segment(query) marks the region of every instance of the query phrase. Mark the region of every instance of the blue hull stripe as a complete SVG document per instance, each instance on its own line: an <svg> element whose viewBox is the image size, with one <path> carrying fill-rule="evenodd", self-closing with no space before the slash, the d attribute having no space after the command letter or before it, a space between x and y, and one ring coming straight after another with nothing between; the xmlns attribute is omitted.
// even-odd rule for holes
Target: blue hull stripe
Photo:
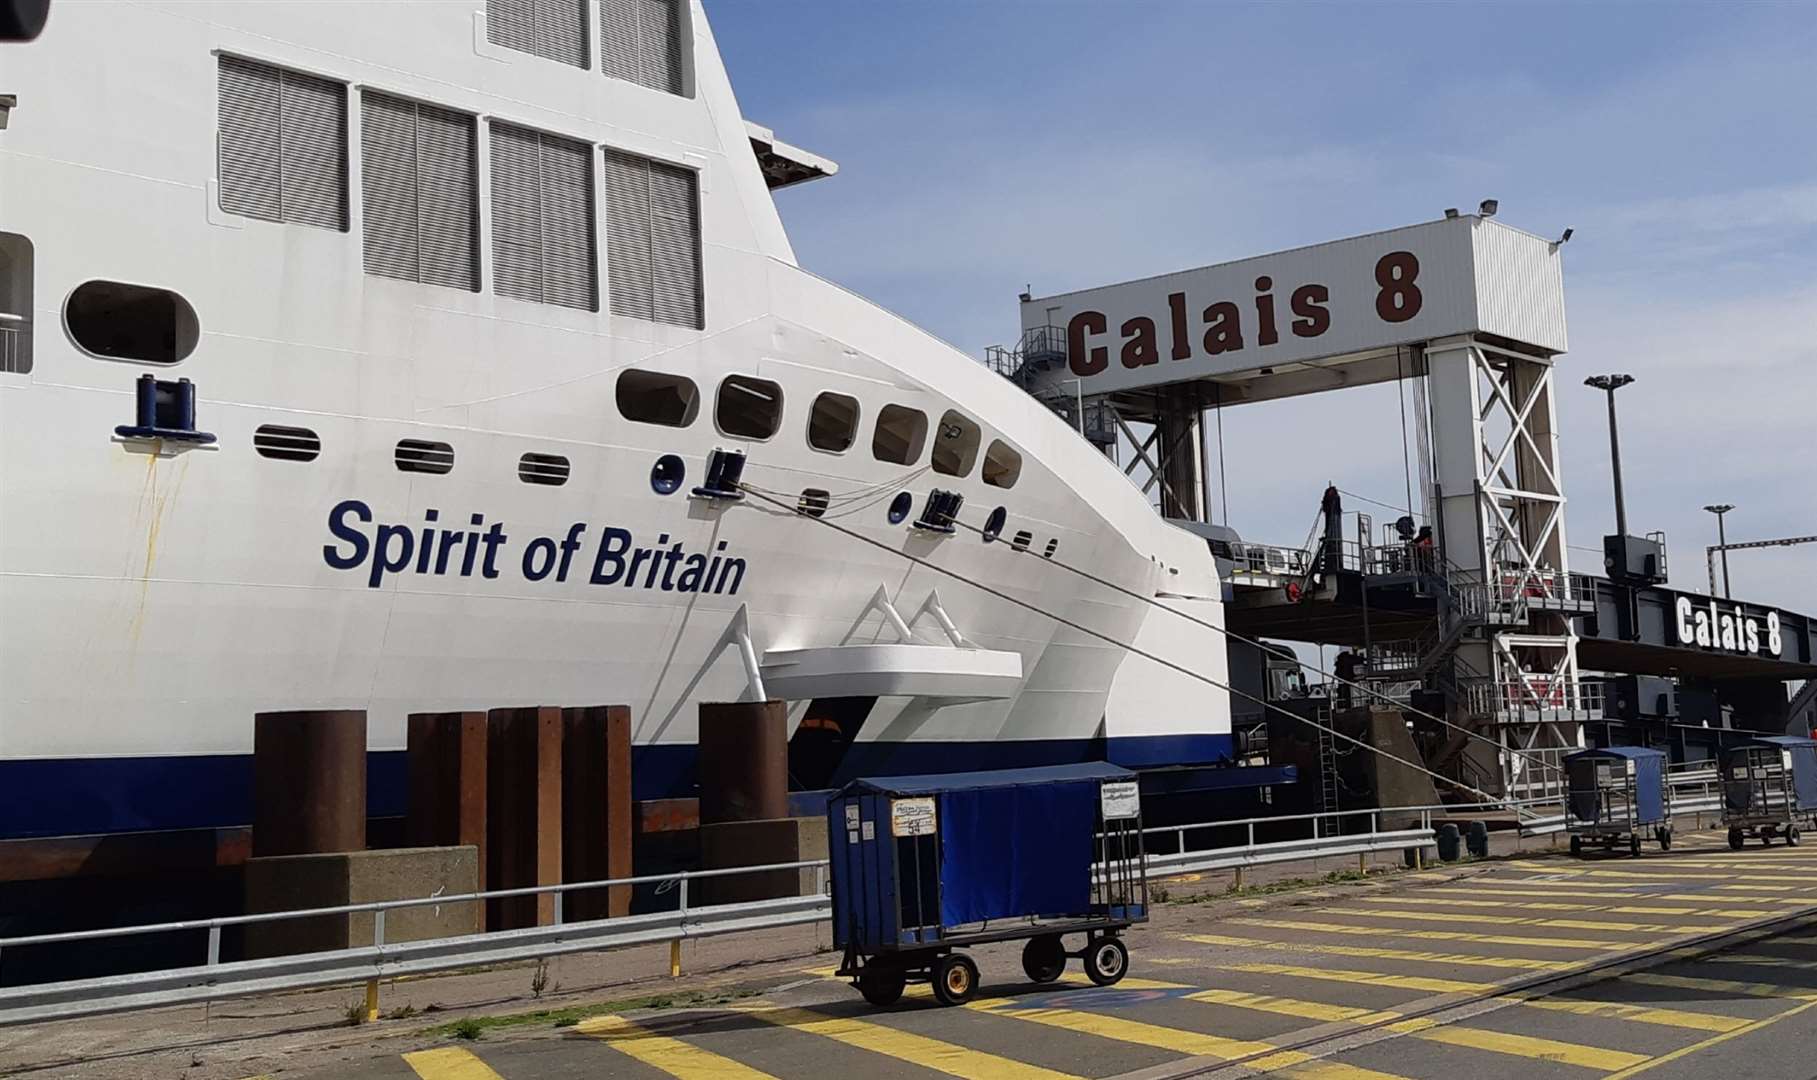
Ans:
<svg viewBox="0 0 1817 1080"><path fill-rule="evenodd" d="M0 760L0 839L180 829L233 827L248 824L251 816L252 756L222 755ZM848 752L835 783L863 775L896 775L1052 765L1108 759L1131 767L1211 763L1227 759L1233 746L1227 735L1102 740L1091 739L972 742L861 743ZM650 745L633 749L634 797L640 800L696 796L695 745ZM375 817L401 816L406 810L407 760L404 751L373 751L368 753L368 814Z"/></svg>

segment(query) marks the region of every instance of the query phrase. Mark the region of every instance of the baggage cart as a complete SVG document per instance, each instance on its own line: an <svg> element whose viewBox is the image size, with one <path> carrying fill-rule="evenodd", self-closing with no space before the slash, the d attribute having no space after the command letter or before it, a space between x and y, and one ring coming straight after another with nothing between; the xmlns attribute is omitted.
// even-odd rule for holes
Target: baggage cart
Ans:
<svg viewBox="0 0 1817 1080"><path fill-rule="evenodd" d="M1566 823L1572 855L1581 855L1585 845L1599 844L1607 851L1625 845L1633 856L1640 855L1644 836L1653 835L1663 851L1671 848L1672 830L1669 786L1666 782L1666 752L1642 747L1610 747L1578 751L1562 759L1567 778Z"/></svg>
<svg viewBox="0 0 1817 1080"><path fill-rule="evenodd" d="M1774 835L1782 835L1789 846L1800 843L1801 826L1810 827L1817 822L1817 740L1795 736L1765 736L1734 744L1724 749L1720 761L1723 798L1723 822L1728 828L1729 847L1740 850L1749 836L1756 836L1769 846Z"/></svg>
<svg viewBox="0 0 1817 1080"><path fill-rule="evenodd" d="M1059 979L1069 958L1080 959L1091 982L1106 986L1119 982L1129 967L1122 931L1147 919L1149 899L1136 774L1105 763L988 772L857 779L829 801L829 838L835 945L843 951L837 975L850 978L866 1000L879 1007L899 1000L907 983L928 982L939 1003L956 1006L975 996L979 979L977 965L963 950L986 943L1023 940L1022 963L1027 978L1041 984Z"/></svg>

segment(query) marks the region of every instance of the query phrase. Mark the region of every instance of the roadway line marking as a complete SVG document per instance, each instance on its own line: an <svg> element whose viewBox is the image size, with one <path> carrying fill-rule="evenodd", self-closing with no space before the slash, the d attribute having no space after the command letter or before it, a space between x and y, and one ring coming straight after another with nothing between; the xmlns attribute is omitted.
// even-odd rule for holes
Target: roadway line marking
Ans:
<svg viewBox="0 0 1817 1080"><path fill-rule="evenodd" d="M621 1016L608 1015L584 1020L575 1026L576 1031L603 1042L614 1050L681 1080L776 1080L771 1075L719 1054L653 1031Z"/></svg>
<svg viewBox="0 0 1817 1080"><path fill-rule="evenodd" d="M1455 964L1530 970L1561 971L1574 970L1583 965L1568 961L1447 953L1335 944L1303 944L1232 936L1187 934L1180 937L1197 943L1287 951L1291 952L1400 960L1428 963Z"/></svg>
<svg viewBox="0 0 1817 1080"><path fill-rule="evenodd" d="M1817 1006L1817 1000L1811 1000L1771 1016L1654 1058L1622 1071L1610 1074L1603 1080L1623 1080L1658 1066L1690 1055L1713 1046L1754 1032Z"/></svg>
<svg viewBox="0 0 1817 1080"><path fill-rule="evenodd" d="M403 1061L423 1080L504 1080L501 1076L468 1050L456 1047L447 1047L402 1054Z"/></svg>
<svg viewBox="0 0 1817 1080"><path fill-rule="evenodd" d="M1388 1029L1428 1041L1510 1055L1550 1061L1608 1071L1631 1067L1649 1060L1648 1055L1450 1024L1428 1018L1420 1018L1386 1025Z"/></svg>
<svg viewBox="0 0 1817 1080"><path fill-rule="evenodd" d="M1395 905L1428 905L1479 908L1514 908L1524 910L1563 911L1586 911L1603 910L1599 905L1564 902L1545 902L1481 899L1467 899L1415 896L1361 896L1354 898L1360 902Z"/></svg>
<svg viewBox="0 0 1817 1080"><path fill-rule="evenodd" d="M1105 989L1144 990L1183 990L1195 988L1187 984L1126 976L1113 986ZM1095 986L1082 971L1066 971L1056 979L1054 983L1076 986ZM828 979L837 979L837 967L804 968L802 973ZM907 985L903 993L908 996L931 997L931 988L925 983ZM1144 958L1144 963L1187 964L1196 961L1180 958ZM991 997L1005 997L1009 995L995 994Z"/></svg>
<svg viewBox="0 0 1817 1080"><path fill-rule="evenodd" d="M1594 939L1562 938L1485 934L1461 931L1417 930L1395 927L1358 926L1347 924L1310 921L1252 918L1234 918L1227 921L1233 924L1274 929L1297 930L1374 937L1385 935L1423 940L1446 941L1564 949L1615 951L1636 947L1637 943Z"/></svg>
<svg viewBox="0 0 1817 1080"><path fill-rule="evenodd" d="M858 1020L835 1017L808 1009L776 1008L744 1010L744 1014L790 1030L802 1031L953 1076L983 1080L1081 1080L1071 1075L882 1025Z"/></svg>
<svg viewBox="0 0 1817 1080"><path fill-rule="evenodd" d="M989 1015L1008 1017L1118 1041L1161 1049L1191 1057L1204 1057L1227 1061L1242 1059L1244 1067L1259 1072L1280 1072L1306 1080L1400 1080L1392 1075L1324 1061L1299 1051L1277 1051L1272 1043L1235 1039L1084 1011L1059 1008L1018 1009L1005 1001L969 1005Z"/></svg>
<svg viewBox="0 0 1817 1080"><path fill-rule="evenodd" d="M1365 971L1258 962L1213 965L1223 970L1250 973L1283 975L1308 979L1362 985L1372 985L1434 993L1479 992L1495 989L1495 984L1418 976L1407 976Z"/></svg>
<svg viewBox="0 0 1817 1080"><path fill-rule="evenodd" d="M1353 1021L1359 1023L1371 1023L1398 1018L1402 1014L1388 1010L1377 1011L1355 1006L1335 1005L1318 1002L1224 989L1211 989L1185 995L1188 1000L1301 1018L1330 1022L1337 1021Z"/></svg>
<svg viewBox="0 0 1817 1080"><path fill-rule="evenodd" d="M1320 908L1321 913L1402 920L1545 927L1651 933L1689 933L1700 928L1695 926L1598 920L1433 911L1380 911L1335 907ZM1533 939L1540 943L1549 939Z"/></svg>
<svg viewBox="0 0 1817 1080"><path fill-rule="evenodd" d="M1523 1002L1525 1006L1586 1016L1612 1017L1635 1022L1717 1032L1731 1031L1747 1025L1750 1020L1696 1011L1651 1007L1614 1002L1590 1001L1562 998L1540 998Z"/></svg>
<svg viewBox="0 0 1817 1080"><path fill-rule="evenodd" d="M1566 889L1544 890L1481 886L1470 889L1472 896L1551 897L1568 897L1588 899L1638 899L1651 898L1654 894L1626 891L1592 892ZM1423 894L1439 890L1413 890L1422 901L1426 898Z"/></svg>
<svg viewBox="0 0 1817 1080"><path fill-rule="evenodd" d="M1742 881L1801 883L1817 883L1817 875L1787 875L1735 873L1722 874L1684 873L1673 868L1666 868L1661 872L1652 872L1600 869L1583 871L1586 874L1630 879L1623 885L1630 887L1638 883L1633 879L1648 879L1666 883L1704 880L1721 882Z"/></svg>
<svg viewBox="0 0 1817 1080"><path fill-rule="evenodd" d="M1747 897L1744 901L1758 904L1771 903L1785 906L1808 907L1813 905L1813 900L1808 897ZM1671 893L1669 894L1655 894L1654 899L1678 901L1697 901L1708 902L1713 899L1724 899L1720 897L1712 897L1706 894Z"/></svg>

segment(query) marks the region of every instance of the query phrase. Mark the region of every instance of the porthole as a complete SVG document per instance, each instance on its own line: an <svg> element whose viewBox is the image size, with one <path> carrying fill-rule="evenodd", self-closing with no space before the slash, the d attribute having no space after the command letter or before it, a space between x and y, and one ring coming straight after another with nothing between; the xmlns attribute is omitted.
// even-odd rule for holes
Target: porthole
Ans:
<svg viewBox="0 0 1817 1080"><path fill-rule="evenodd" d="M901 492L894 499L889 507L888 516L891 524L899 524L908 518L913 508L913 497L907 492Z"/></svg>
<svg viewBox="0 0 1817 1080"><path fill-rule="evenodd" d="M1026 551L1032 541L1032 532L1024 530L1016 532L1011 543L1015 551Z"/></svg>
<svg viewBox="0 0 1817 1080"><path fill-rule="evenodd" d="M1006 508L999 506L992 511L988 517L983 530L983 540L987 543L992 542L998 539L1007 521L1007 512Z"/></svg>
<svg viewBox="0 0 1817 1080"><path fill-rule="evenodd" d="M829 391L821 393L814 401L809 419L808 440L811 448L841 454L852 446L857 434L860 406L856 399L850 396Z"/></svg>
<svg viewBox="0 0 1817 1080"><path fill-rule="evenodd" d="M68 333L78 346L97 357L171 365L191 355L199 340L199 323L193 307L180 295L164 289L96 279L78 286L66 300L64 316Z"/></svg>
<svg viewBox="0 0 1817 1080"><path fill-rule="evenodd" d="M818 518L825 514L830 504L830 495L826 490L809 488L803 491L798 502L797 511L803 515Z"/></svg>
<svg viewBox="0 0 1817 1080"><path fill-rule="evenodd" d="M565 484L569 478L571 469L570 461L565 456L531 452L521 455L518 470L519 479L526 483L545 486L559 486Z"/></svg>
<svg viewBox="0 0 1817 1080"><path fill-rule="evenodd" d="M445 442L413 439L404 439L397 443L394 456L395 465L399 471L443 475L451 473L454 462L454 451L451 445Z"/></svg>
<svg viewBox="0 0 1817 1080"><path fill-rule="evenodd" d="M651 486L656 493L664 495L671 494L681 487L685 477L685 465L679 456L671 454L661 456L652 468L650 480Z"/></svg>
<svg viewBox="0 0 1817 1080"><path fill-rule="evenodd" d="M730 375L723 380L718 390L715 412L716 423L723 434L734 437L757 439L770 439L780 427L783 403L782 389L776 382L743 375Z"/></svg>
<svg viewBox="0 0 1817 1080"><path fill-rule="evenodd" d="M962 477L970 473L978 453L980 434L979 426L956 410L947 410L940 420L931 458L932 469L937 473Z"/></svg>
<svg viewBox="0 0 1817 1080"><path fill-rule="evenodd" d="M1013 488L1018 479L1022 463L1020 454L1000 440L993 440L986 451L982 472L982 479L986 484L1006 489Z"/></svg>
<svg viewBox="0 0 1817 1080"><path fill-rule="evenodd" d="M906 465L915 463L919 458L925 443L928 422L925 413L902 405L890 404L880 409L873 434L873 456L881 462Z"/></svg>
<svg viewBox="0 0 1817 1080"><path fill-rule="evenodd" d="M255 430L253 441L255 451L265 458L280 460L303 462L311 461L318 457L321 449L320 437L313 431L306 428L277 425L262 425Z"/></svg>
<svg viewBox="0 0 1817 1080"><path fill-rule="evenodd" d="M1051 538L1046 546L1043 557L1051 559L1056 553L1059 542L1059 538Z"/></svg>
<svg viewBox="0 0 1817 1080"><path fill-rule="evenodd" d="M699 393L695 382L683 376L637 369L627 369L620 374L615 387L616 402L622 416L631 421L674 427L687 427L695 420L699 406Z"/></svg>

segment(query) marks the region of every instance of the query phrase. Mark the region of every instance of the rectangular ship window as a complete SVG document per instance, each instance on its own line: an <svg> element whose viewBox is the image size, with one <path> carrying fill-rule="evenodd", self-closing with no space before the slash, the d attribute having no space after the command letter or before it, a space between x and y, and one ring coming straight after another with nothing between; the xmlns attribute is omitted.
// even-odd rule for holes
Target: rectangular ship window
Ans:
<svg viewBox="0 0 1817 1080"><path fill-rule="evenodd" d="M26 374L32 371L33 245L28 238L19 234L0 232L0 373Z"/></svg>

